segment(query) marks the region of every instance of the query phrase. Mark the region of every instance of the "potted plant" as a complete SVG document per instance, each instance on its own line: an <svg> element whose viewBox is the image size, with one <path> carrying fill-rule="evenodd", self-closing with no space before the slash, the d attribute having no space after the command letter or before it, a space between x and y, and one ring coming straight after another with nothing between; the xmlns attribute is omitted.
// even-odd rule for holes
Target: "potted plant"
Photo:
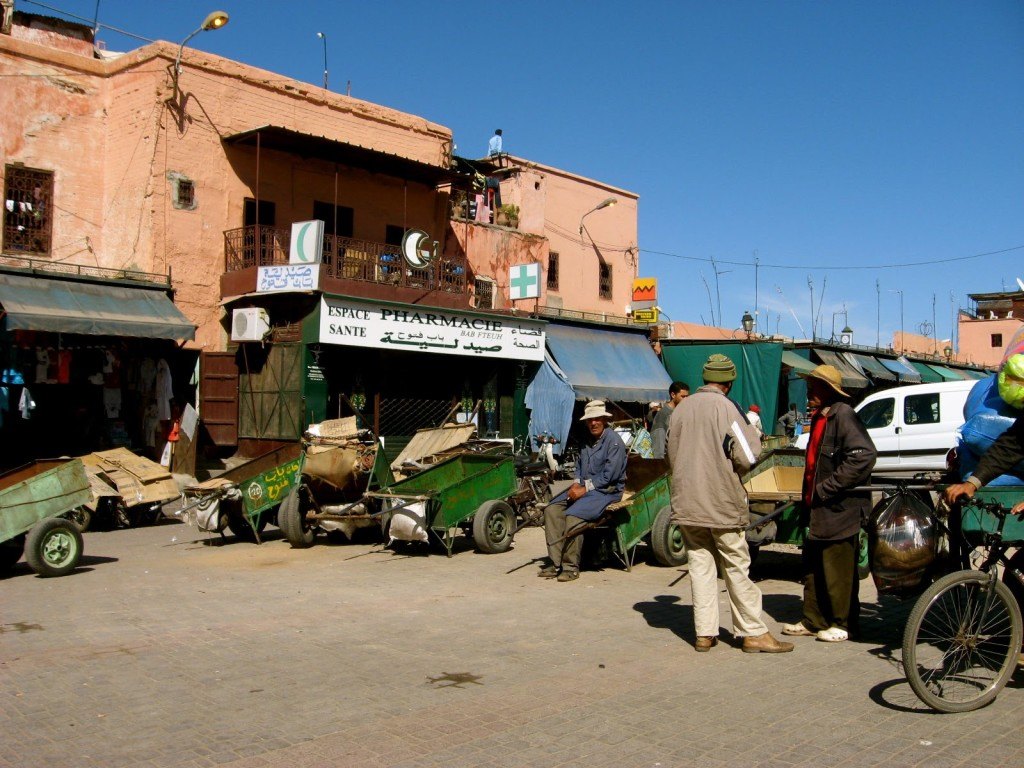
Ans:
<svg viewBox="0 0 1024 768"><path fill-rule="evenodd" d="M503 204L497 208L496 224L512 227L518 227L520 210L518 205L512 204Z"/></svg>

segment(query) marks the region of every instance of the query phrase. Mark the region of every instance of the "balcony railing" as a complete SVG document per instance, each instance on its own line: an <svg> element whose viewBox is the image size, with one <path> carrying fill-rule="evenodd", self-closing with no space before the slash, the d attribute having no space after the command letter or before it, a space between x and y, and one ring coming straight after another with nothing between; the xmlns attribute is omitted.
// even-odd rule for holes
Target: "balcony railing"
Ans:
<svg viewBox="0 0 1024 768"><path fill-rule="evenodd" d="M467 272L465 259L460 257L441 257L421 269L411 268L402 256L400 246L325 234L320 274L329 277L424 290L441 290L446 292L465 294L467 290ZM232 272L258 266L283 265L289 262L290 229L263 225L253 225L225 232L225 271Z"/></svg>
<svg viewBox="0 0 1024 768"><path fill-rule="evenodd" d="M54 261L6 254L0 256L0 267L8 267L28 270L41 274L52 274L85 279L115 281L128 281L160 284L169 287L171 286L171 273L152 273L129 269L115 269Z"/></svg>

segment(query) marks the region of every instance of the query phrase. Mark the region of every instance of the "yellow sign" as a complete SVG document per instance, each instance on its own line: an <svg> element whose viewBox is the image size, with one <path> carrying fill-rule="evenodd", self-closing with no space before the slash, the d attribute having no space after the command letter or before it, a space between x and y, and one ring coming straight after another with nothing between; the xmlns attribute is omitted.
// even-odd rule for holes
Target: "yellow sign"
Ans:
<svg viewBox="0 0 1024 768"><path fill-rule="evenodd" d="M649 309L634 309L632 315L633 321L637 323L654 324L658 322L659 313L657 308L651 308Z"/></svg>
<svg viewBox="0 0 1024 768"><path fill-rule="evenodd" d="M635 308L643 309L653 307L657 301L657 278L636 278L633 280L632 293L632 303Z"/></svg>

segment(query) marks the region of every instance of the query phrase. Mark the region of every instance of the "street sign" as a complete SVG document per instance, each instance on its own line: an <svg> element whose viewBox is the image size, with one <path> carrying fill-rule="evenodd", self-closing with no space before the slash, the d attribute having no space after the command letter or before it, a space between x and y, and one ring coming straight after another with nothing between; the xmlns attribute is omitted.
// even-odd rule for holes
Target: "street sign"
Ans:
<svg viewBox="0 0 1024 768"><path fill-rule="evenodd" d="M658 321L659 313L657 308L652 308L648 309L633 309L632 318L635 323L648 324L656 324Z"/></svg>
<svg viewBox="0 0 1024 768"><path fill-rule="evenodd" d="M634 310L639 310L650 309L656 306L657 302L657 278L636 278L633 280L632 293L632 306Z"/></svg>

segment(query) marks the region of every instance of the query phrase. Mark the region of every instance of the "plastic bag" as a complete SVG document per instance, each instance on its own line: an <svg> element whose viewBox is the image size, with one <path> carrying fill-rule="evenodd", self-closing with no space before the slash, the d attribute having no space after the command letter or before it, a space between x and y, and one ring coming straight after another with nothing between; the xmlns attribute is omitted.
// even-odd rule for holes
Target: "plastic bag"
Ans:
<svg viewBox="0 0 1024 768"><path fill-rule="evenodd" d="M868 528L872 576L879 594L897 594L911 592L921 585L928 568L935 559L939 538L930 509L922 500L908 491L901 489L891 496L884 498L873 510Z"/></svg>

